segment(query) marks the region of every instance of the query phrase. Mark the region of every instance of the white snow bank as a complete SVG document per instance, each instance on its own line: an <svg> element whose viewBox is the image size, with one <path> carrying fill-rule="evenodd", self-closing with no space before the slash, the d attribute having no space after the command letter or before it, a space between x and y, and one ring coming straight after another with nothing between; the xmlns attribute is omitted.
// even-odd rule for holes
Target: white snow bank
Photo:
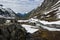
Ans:
<svg viewBox="0 0 60 40"><path fill-rule="evenodd" d="M22 25L27 31L28 32L33 33L37 31L39 29L34 29L30 27L34 27L34 26L22 24Z"/></svg>
<svg viewBox="0 0 60 40"><path fill-rule="evenodd" d="M30 20L32 21L29 22L34 22L38 21L42 23L43 24L60 24L60 21L49 22L47 21L35 19L31 18Z"/></svg>

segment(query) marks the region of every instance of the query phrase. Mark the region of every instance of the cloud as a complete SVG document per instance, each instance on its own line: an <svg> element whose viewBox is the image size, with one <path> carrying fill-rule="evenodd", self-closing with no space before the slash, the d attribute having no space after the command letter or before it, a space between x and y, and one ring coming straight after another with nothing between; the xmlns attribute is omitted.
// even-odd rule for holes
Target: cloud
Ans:
<svg viewBox="0 0 60 40"><path fill-rule="evenodd" d="M13 9L15 12L22 12L20 13L24 12L22 13L28 12L35 8L39 5L40 5L43 0L0 0L0 4L3 4L5 7Z"/></svg>

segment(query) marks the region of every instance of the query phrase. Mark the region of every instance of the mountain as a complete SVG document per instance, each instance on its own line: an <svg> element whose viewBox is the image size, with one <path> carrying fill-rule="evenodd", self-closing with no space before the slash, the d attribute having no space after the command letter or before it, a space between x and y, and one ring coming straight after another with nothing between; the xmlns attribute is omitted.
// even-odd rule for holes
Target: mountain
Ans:
<svg viewBox="0 0 60 40"><path fill-rule="evenodd" d="M16 13L12 10L10 8L6 8L0 7L0 18L3 17L1 18L10 19L15 19L16 15Z"/></svg>
<svg viewBox="0 0 60 40"><path fill-rule="evenodd" d="M17 14L17 15L23 18L26 14L18 13Z"/></svg>
<svg viewBox="0 0 60 40"><path fill-rule="evenodd" d="M35 9L34 9L27 14L29 14L31 15L27 18L29 19L30 18L34 18L36 15L37 17L36 18L42 20L51 22L52 21L56 21L60 20L60 14L59 16L60 12L60 0L44 0L41 5L42 6L39 6Z"/></svg>
<svg viewBox="0 0 60 40"><path fill-rule="evenodd" d="M21 20L27 20L27 19L29 16L29 14L27 13L22 14L24 13L17 13L17 16L19 16Z"/></svg>
<svg viewBox="0 0 60 40"><path fill-rule="evenodd" d="M53 31L54 30L54 31L60 31L60 24L59 25L58 24L47 24L47 25L44 25L44 23L43 22L41 23L41 21L44 21L46 24L47 22L51 23L52 22L60 21L60 0L45 0L42 2L41 6L39 6L36 9L34 9L27 14L31 14L29 15L28 19L33 18L33 19L38 19L38 22L40 22L40 23L33 22L36 23L37 25L39 24L39 27L37 26L36 27L38 27L38 29L42 29L43 28L45 30L47 29L47 30L50 30ZM41 28L41 27L43 27ZM43 24L43 25L42 25Z"/></svg>
<svg viewBox="0 0 60 40"><path fill-rule="evenodd" d="M1 4L0 6L0 22L1 24L6 22L6 20L17 19L18 16L16 14L13 10L9 8L4 8Z"/></svg>

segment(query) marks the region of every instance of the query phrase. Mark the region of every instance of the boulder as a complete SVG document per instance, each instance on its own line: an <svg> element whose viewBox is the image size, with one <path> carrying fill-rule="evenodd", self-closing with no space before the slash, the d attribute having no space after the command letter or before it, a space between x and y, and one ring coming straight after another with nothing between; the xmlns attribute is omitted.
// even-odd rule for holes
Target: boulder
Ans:
<svg viewBox="0 0 60 40"><path fill-rule="evenodd" d="M4 28L5 27L1 28L0 29L0 39L3 40L25 40L27 38L25 37L27 32L26 32L25 28L24 28L20 25L14 24L12 24L8 26Z"/></svg>

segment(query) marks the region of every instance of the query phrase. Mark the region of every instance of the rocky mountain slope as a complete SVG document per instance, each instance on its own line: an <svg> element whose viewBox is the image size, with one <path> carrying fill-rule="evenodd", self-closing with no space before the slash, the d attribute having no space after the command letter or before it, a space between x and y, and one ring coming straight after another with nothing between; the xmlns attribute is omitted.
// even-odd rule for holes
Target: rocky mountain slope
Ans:
<svg viewBox="0 0 60 40"><path fill-rule="evenodd" d="M27 18L34 18L36 16L37 19L48 21L55 21L60 20L59 16L60 17L59 13L60 14L59 10L60 12L60 3L59 5L60 1L60 0L44 0L44 2L40 5L42 6L40 6L35 9L34 9L28 13L31 13L29 17Z"/></svg>
<svg viewBox="0 0 60 40"><path fill-rule="evenodd" d="M5 8L1 7L0 10L0 17L2 17L7 19L11 18L12 20L14 16L15 17L16 16L14 11L9 8Z"/></svg>

